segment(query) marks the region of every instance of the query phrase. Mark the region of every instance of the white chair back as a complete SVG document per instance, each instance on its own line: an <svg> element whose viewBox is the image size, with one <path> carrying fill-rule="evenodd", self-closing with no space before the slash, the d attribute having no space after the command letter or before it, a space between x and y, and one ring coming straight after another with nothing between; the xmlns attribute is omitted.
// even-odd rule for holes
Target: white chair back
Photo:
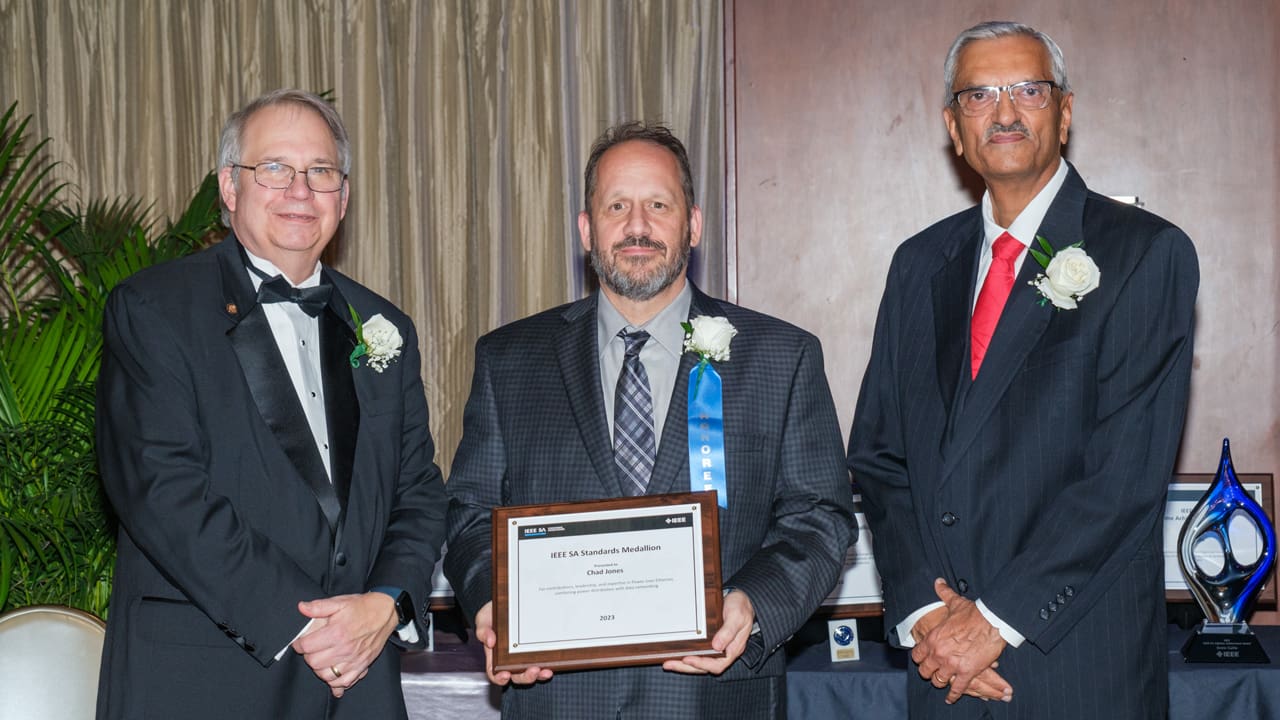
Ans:
<svg viewBox="0 0 1280 720"><path fill-rule="evenodd" d="M28 720L90 720L94 719L99 671L106 625L94 615L68 607L46 605L20 608L0 615L0 717Z"/></svg>

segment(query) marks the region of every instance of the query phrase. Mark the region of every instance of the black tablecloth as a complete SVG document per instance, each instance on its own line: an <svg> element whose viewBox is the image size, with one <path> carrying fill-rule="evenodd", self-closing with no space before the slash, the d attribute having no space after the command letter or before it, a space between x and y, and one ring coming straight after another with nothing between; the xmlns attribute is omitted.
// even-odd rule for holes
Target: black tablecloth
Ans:
<svg viewBox="0 0 1280 720"><path fill-rule="evenodd" d="M824 643L791 648L787 668L788 716L795 719L850 717L906 718L907 653L878 642L860 642L862 660L832 664L824 637ZM1190 664L1183 661L1180 648L1191 632L1170 626L1168 648L1170 708L1170 720L1201 720L1215 718L1273 720L1280 717L1280 627L1253 627L1273 663L1268 665L1242 664Z"/></svg>
<svg viewBox="0 0 1280 720"><path fill-rule="evenodd" d="M886 720L906 717L907 653L878 642L860 641L861 661L830 663L823 622L818 633L801 633L787 648L788 716L794 719L871 717ZM1169 626L1170 720L1200 720L1218 718L1272 720L1280 718L1280 627L1254 627L1273 665L1186 664L1179 650L1190 632ZM407 653L402 660L402 683L411 720L458 719L471 720L496 717L500 690L489 685L482 671L483 655L474 641L462 645L455 642L438 645L435 653Z"/></svg>

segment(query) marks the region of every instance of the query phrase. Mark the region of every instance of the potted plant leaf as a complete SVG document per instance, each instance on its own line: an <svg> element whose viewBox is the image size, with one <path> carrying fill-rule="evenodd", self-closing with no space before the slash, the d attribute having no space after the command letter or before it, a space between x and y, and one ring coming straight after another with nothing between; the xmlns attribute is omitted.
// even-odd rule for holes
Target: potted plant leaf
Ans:
<svg viewBox="0 0 1280 720"><path fill-rule="evenodd" d="M214 174L207 175L184 213L176 221L159 224L150 219L150 208L130 198L75 205L62 201L66 187L50 180L53 163L47 156L47 138L27 148L25 133L30 117L17 120L15 103L0 118L0 611L31 604L65 604L106 617L115 553L115 529L99 479L93 445L94 385L102 353L101 320L107 294L118 282L146 266L189 253L219 229L218 191Z"/></svg>

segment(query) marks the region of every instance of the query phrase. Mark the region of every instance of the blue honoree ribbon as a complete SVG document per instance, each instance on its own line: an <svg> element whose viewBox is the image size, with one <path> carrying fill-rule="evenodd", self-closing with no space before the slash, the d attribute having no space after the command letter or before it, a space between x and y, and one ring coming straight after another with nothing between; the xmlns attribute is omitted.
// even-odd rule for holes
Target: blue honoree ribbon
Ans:
<svg viewBox="0 0 1280 720"><path fill-rule="evenodd" d="M728 500L725 467L722 385L721 379L716 370L704 359L691 370L689 380L688 411L688 427L690 486L692 491L716 490L719 506L728 509Z"/></svg>

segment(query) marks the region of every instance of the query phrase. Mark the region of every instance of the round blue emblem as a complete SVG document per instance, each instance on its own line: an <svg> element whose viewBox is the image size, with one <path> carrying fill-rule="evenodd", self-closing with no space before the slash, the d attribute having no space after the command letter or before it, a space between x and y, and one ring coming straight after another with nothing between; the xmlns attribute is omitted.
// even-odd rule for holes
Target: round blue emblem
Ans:
<svg viewBox="0 0 1280 720"><path fill-rule="evenodd" d="M839 625L834 631L832 637L835 642L841 646L847 646L853 642L854 634L851 628L847 625Z"/></svg>

